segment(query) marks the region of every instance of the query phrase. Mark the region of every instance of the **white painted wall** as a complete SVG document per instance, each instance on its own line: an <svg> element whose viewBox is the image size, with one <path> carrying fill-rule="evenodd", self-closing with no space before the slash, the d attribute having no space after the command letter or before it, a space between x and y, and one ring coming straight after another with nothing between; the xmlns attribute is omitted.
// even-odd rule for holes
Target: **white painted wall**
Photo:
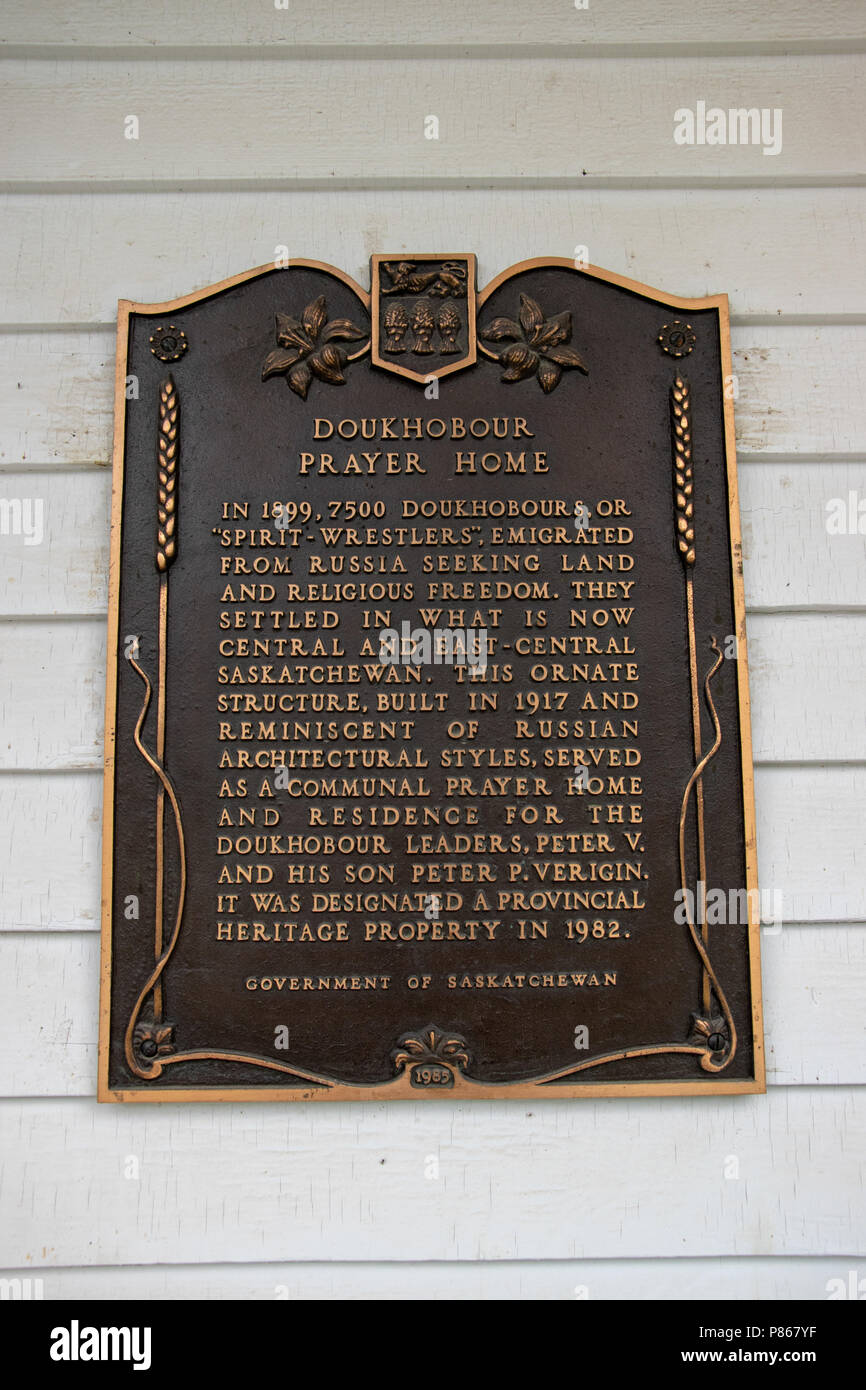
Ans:
<svg viewBox="0 0 866 1390"><path fill-rule="evenodd" d="M0 1267L42 1278L45 1297L351 1297L572 1298L580 1285L593 1297L824 1297L827 1280L866 1269L862 1184L866 1128L866 885L862 830L866 800L866 536L827 534L827 500L866 492L866 180L863 163L865 8L860 0L594 1L583 11L566 0L340 0L279 10L267 0L156 0L136 8L85 0L6 0L1 20L0 496L45 499L45 543L0 535L0 868ZM367 279L369 253L460 248L478 253L480 283L528 255L568 256L585 243L594 263L688 297L724 290L731 295L751 660L761 886L781 889L789 921L763 940L769 1087L767 1097L447 1106L95 1107L101 743L115 299L170 299L272 258L279 244ZM783 151L674 145L674 110L703 98L709 105L783 108ZM440 116L439 142L422 138L427 114ZM424 1178L427 1155L440 1157L439 1181ZM126 116L139 117L139 140L124 139Z"/></svg>

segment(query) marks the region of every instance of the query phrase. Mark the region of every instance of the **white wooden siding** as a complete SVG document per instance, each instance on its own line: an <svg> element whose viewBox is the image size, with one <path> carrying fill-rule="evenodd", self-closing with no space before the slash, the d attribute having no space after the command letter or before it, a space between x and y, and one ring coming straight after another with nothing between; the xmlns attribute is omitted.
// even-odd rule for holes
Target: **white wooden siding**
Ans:
<svg viewBox="0 0 866 1390"><path fill-rule="evenodd" d="M87 0L7 0L0 21L4 144L0 173L0 495L44 500L46 541L0 536L0 1218L0 1268L44 1283L44 1297L467 1298L826 1297L826 1284L866 1261L863 1207L866 927L863 821L866 800L866 536L827 531L827 502L866 495L866 197L862 144L866 7L858 0L682 5L671 0L610 0L580 12L565 0L515 4L374 0L276 8L217 0L118 7ZM271 259L279 248L335 263L366 285L372 251L475 250L482 284L514 260L587 248L591 262L687 297L727 290L731 302L751 671L760 884L782 891L784 924L763 931L768 1097L420 1106L98 1107L93 1103L100 867L101 753L115 300L171 298ZM700 99L722 106L782 107L783 151L674 145L674 110ZM440 140L423 139L425 115L440 116ZM123 119L139 116L140 139L124 139ZM423 1177L428 1154L440 1157L439 1181Z"/></svg>
<svg viewBox="0 0 866 1390"><path fill-rule="evenodd" d="M153 0L140 11L116 11L87 0L43 0L37 7L27 0L5 0L2 41L12 52L121 50L125 53L228 50L236 57L250 47L264 46L267 53L289 56L309 48L337 51L344 45L402 50L479 46L487 52L515 44L519 49L586 47L596 55L615 45L639 52L644 46L673 53L686 46L702 52L715 47L754 50L831 47L848 48L866 39L866 20L859 0L825 0L818 10L811 0L771 0L758 7L750 0L726 0L724 7L702 4L678 9L667 0L624 0L579 11L556 0L467 5L464 0L439 0L434 10L423 0L332 0L327 7L308 6L301 12L256 5L244 8L232 0L189 0L180 7L171 0Z"/></svg>
<svg viewBox="0 0 866 1390"><path fill-rule="evenodd" d="M507 1300L671 1299L709 1302L720 1299L825 1299L830 1280L842 1278L847 1288L853 1258L801 1257L711 1257L702 1259L500 1260L446 1262L344 1261L124 1266L69 1268L40 1266L38 1274L30 1267L6 1272L40 1288L39 1296L49 1299L194 1300L429 1300L433 1288L440 1298L463 1300Z"/></svg>
<svg viewBox="0 0 866 1390"><path fill-rule="evenodd" d="M734 57L541 58L331 58L279 64L253 57L240 64L234 59L102 61L18 59L0 91L0 114L6 138L4 185L16 190L38 171L41 185L63 190L85 181L102 187L116 183L227 187L303 183L323 189L332 184L403 183L460 187L466 182L547 181L564 186L669 181L680 184L855 182L860 163L866 99L860 54ZM696 91L706 93L707 106L783 109L783 148L770 156L762 146L677 145L673 138L675 110L693 104ZM432 113L440 120L438 139L424 138L424 121ZM129 114L140 120L138 138L126 139L123 123ZM62 110L62 119L47 122L45 112ZM813 99L820 83L825 97Z"/></svg>
<svg viewBox="0 0 866 1390"><path fill-rule="evenodd" d="M859 1218L866 1117L849 1086L776 1087L760 1100L721 1096L702 1108L689 1099L531 1103L479 1102L470 1106L408 1104L279 1106L94 1106L89 1098L6 1100L0 1104L0 1124L11 1149L3 1164L16 1207L6 1215L4 1240L14 1265L161 1263L322 1259L390 1260L667 1258L761 1254L850 1254ZM439 1157L439 1180L424 1177L430 1154ZM139 1160L138 1180L123 1176L128 1155ZM739 1178L724 1178L729 1155L739 1162Z"/></svg>
<svg viewBox="0 0 866 1390"><path fill-rule="evenodd" d="M517 176L508 188L480 187L452 190L422 187L346 190L335 180L325 199L287 177L285 190L202 192L191 188L140 192L131 177L97 193L84 181L77 192L55 193L48 199L23 190L2 200L4 255L0 260L0 297L8 325L114 325L118 298L155 302L214 283L244 267L272 262L278 246L288 246L290 255L326 259L367 285L370 255L375 251L408 252L427 244L451 245L458 234L465 249L477 248L480 285L542 245L544 254L569 257L582 245L593 263L689 298L726 290L735 322L866 322L866 264L861 253L866 191L861 185L841 188L715 188L704 183L694 187L562 189L536 186ZM176 263L181 246L182 276Z"/></svg>

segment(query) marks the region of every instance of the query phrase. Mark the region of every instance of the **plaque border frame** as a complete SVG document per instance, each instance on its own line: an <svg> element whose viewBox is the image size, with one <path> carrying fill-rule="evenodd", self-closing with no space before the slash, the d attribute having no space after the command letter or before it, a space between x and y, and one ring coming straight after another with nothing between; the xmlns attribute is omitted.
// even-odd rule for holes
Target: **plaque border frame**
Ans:
<svg viewBox="0 0 866 1390"><path fill-rule="evenodd" d="M305 268L320 270L343 281L370 312L371 294L338 267L314 259L294 258L283 268L269 262L172 300L153 303L121 299L118 304L115 386L103 785L101 904L101 949L97 1101L126 1103L354 1101L500 1099L533 1100L766 1094L766 1080L760 952L760 922L754 909L757 886L757 858L750 701L741 532L737 477L733 400L723 388L732 375L729 299L726 293L688 299L671 295L631 278L562 257L534 257L508 266L476 293L475 314L504 282L526 271L544 267L563 268L613 285L669 308L685 310L715 309L718 314L732 589L738 653L736 660L748 911L749 975L754 1073L752 1078L662 1081L593 1081L558 1082L545 1078L495 1083L473 1081L453 1065L450 1085L421 1090L410 1082L411 1066L405 1066L390 1080L372 1085L325 1081L312 1085L173 1086L118 1088L108 1085L111 1029L112 927L115 771L122 510L125 460L126 386L131 315L167 314L214 297L231 288L282 269ZM460 361L451 370L475 365ZM394 259L378 254L373 260Z"/></svg>

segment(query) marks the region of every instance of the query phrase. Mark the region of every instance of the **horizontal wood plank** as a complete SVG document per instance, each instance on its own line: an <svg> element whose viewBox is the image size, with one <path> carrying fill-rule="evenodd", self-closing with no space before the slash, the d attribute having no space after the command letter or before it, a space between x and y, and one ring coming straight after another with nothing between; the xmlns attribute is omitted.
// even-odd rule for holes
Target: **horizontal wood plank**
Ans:
<svg viewBox="0 0 866 1390"><path fill-rule="evenodd" d="M103 330L98 332L0 332L0 467L93 465L107 467L112 457L115 333Z"/></svg>
<svg viewBox="0 0 866 1390"><path fill-rule="evenodd" d="M735 327L732 331L732 357L738 392L735 403L737 456L750 459L766 456L831 455L844 452L866 456L866 327L827 326L821 327Z"/></svg>
<svg viewBox="0 0 866 1390"><path fill-rule="evenodd" d="M819 326L748 325L732 329L733 365L737 380L736 431L738 454L744 459L866 453L866 324ZM108 464L112 455L114 334L104 330L83 332L24 332L0 334L0 467Z"/></svg>
<svg viewBox="0 0 866 1390"><path fill-rule="evenodd" d="M762 961L768 1085L866 1084L866 1025L862 1005L866 984L866 926L781 926L765 928L762 934ZM99 942L95 933L41 934L0 934L0 1097L31 1096L93 1096L96 1090Z"/></svg>
<svg viewBox="0 0 866 1390"><path fill-rule="evenodd" d="M503 189L360 189L349 192L253 191L11 195L4 199L0 224L0 301L7 324L112 324L118 298L155 302L176 298L273 259L287 246L289 256L315 258L338 266L364 285L369 284L369 258L374 251L410 254L420 249L458 247L477 252L479 286L510 265L535 255L574 257L579 246L588 262L687 298L727 291L734 317L818 316L826 319L865 312L866 260L859 252L866 238L866 188L777 189L770 199L758 189L699 189L627 190ZM47 226L63 227L63 255L52 254L45 234Z"/></svg>
<svg viewBox="0 0 866 1390"><path fill-rule="evenodd" d="M29 183L58 188L169 186L277 184L354 185L380 179L460 187L464 181L572 184L664 181L687 186L698 183L863 182L862 128L866 107L862 57L841 54L678 58L663 75L656 58L494 58L418 58L411 61L411 80L397 80L390 59L304 59L282 66L266 60L128 61L11 60L0 95L0 115L5 135L0 187L25 192ZM782 111L781 130L768 128L760 143L676 143L676 112L700 100L709 108ZM62 120L45 121L45 111L62 111ZM431 139L430 115L439 122Z"/></svg>
<svg viewBox="0 0 866 1390"><path fill-rule="evenodd" d="M850 528L840 535L827 529L828 523L844 503L845 518L849 517L851 493L857 499L866 496L866 461L847 464L742 464L738 469L746 602L752 609L800 608L810 610L863 608L866 603L866 566L862 564L863 536Z"/></svg>
<svg viewBox="0 0 866 1390"><path fill-rule="evenodd" d="M755 785L759 882L762 892L781 894L783 921L823 922L866 920L866 877L860 824L866 789L866 767L825 767L765 766L756 770Z"/></svg>
<svg viewBox="0 0 866 1390"><path fill-rule="evenodd" d="M866 927L771 927L762 930L761 953L768 1085L790 1085L866 1083L866 1021L862 1006L866 982Z"/></svg>
<svg viewBox="0 0 866 1390"><path fill-rule="evenodd" d="M866 761L866 721L851 719L866 686L866 614L816 614L754 614L749 621L749 655L754 758L760 762ZM13 637L0 662L0 706L6 737L0 744L0 769L61 771L99 768L102 758L106 632L102 617L61 622L17 620Z"/></svg>
<svg viewBox="0 0 866 1390"><path fill-rule="evenodd" d="M866 38L863 10L856 0L825 0L818 10L810 0L775 0L756 7L751 0L728 0L724 6L692 9L664 0L620 0L614 5L570 7L557 0L533 0L532 5L500 5L484 0L468 6L459 0L440 0L434 10L418 0L384 0L359 6L355 0L334 0L326 7L239 6L231 0L189 0L180 7L169 0L154 0L139 11L117 11L91 0L42 0L38 6L23 0L5 0L2 33L3 46L60 49L119 48L130 52L159 50L266 47L276 53L311 47L372 46L401 50L417 46L550 46L657 48L763 45L808 45Z"/></svg>
<svg viewBox="0 0 866 1390"><path fill-rule="evenodd" d="M0 867L0 919L7 928L38 929L50 926L60 930L99 929L101 882L101 776L95 772L64 774L7 774L0 782L3 794L0 818L6 853Z"/></svg>
<svg viewBox="0 0 866 1390"><path fill-rule="evenodd" d="M22 1297L67 1300L151 1301L155 1300L260 1301L482 1301L669 1300L711 1303L715 1300L821 1300L838 1287L830 1282L841 1279L844 1290L849 1288L849 1271L857 1262L842 1250L835 1256L691 1258L662 1259L532 1260L383 1262L320 1260L300 1263L202 1264L65 1268L52 1267L8 1269L3 1276L20 1279Z"/></svg>
<svg viewBox="0 0 866 1390"><path fill-rule="evenodd" d="M587 1102L482 1102L471 1106L398 1104L369 1106L99 1106L88 1099L0 1102L0 1147L7 1198L2 1243L3 1264L40 1271L52 1266L210 1262L294 1259L429 1260L592 1259L615 1252L623 1258L838 1254L863 1247L864 1215L858 1196L866 1147L866 1117L850 1088L782 1088L765 1096ZM430 1156L438 1160L439 1179L428 1178Z"/></svg>
<svg viewBox="0 0 866 1390"><path fill-rule="evenodd" d="M747 620L753 749L753 757L760 762L866 761L866 721L851 716L861 705L866 684L866 614L805 613L801 614L754 614Z"/></svg>
<svg viewBox="0 0 866 1390"><path fill-rule="evenodd" d="M862 808L866 801L866 767L762 766L755 771L759 881L762 891L782 894L782 919L788 922L844 923L866 921L866 874L863 869ZM0 836L8 848L7 860L0 868L0 930L97 930L99 925L100 881L101 778L97 772L37 773L6 772L0 775Z"/></svg>
<svg viewBox="0 0 866 1390"><path fill-rule="evenodd" d="M4 473L0 482L3 500L10 504L9 534L3 535L0 553L0 613L10 615L78 613L96 615L107 612L111 477L108 469L55 473ZM14 504L19 502L21 522L16 523Z"/></svg>
<svg viewBox="0 0 866 1390"><path fill-rule="evenodd" d="M11 624L0 665L0 714L6 737L0 741L0 769L31 770L41 768L58 771L101 767L106 657L106 624L101 617L70 622L22 621Z"/></svg>
<svg viewBox="0 0 866 1390"><path fill-rule="evenodd" d="M58 936L17 934L0 937L0 957L3 961L0 989L0 1095L96 1095L96 1051L98 1027L99 939L95 934L69 934Z"/></svg>

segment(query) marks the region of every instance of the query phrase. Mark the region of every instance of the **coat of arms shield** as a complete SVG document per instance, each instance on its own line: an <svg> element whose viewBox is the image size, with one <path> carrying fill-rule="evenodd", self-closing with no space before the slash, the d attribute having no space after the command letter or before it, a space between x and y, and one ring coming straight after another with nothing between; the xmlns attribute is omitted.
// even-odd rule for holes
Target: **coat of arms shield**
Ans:
<svg viewBox="0 0 866 1390"><path fill-rule="evenodd" d="M473 365L476 359L475 255L414 255L411 260L382 254L372 256L372 360L375 365L422 384Z"/></svg>

